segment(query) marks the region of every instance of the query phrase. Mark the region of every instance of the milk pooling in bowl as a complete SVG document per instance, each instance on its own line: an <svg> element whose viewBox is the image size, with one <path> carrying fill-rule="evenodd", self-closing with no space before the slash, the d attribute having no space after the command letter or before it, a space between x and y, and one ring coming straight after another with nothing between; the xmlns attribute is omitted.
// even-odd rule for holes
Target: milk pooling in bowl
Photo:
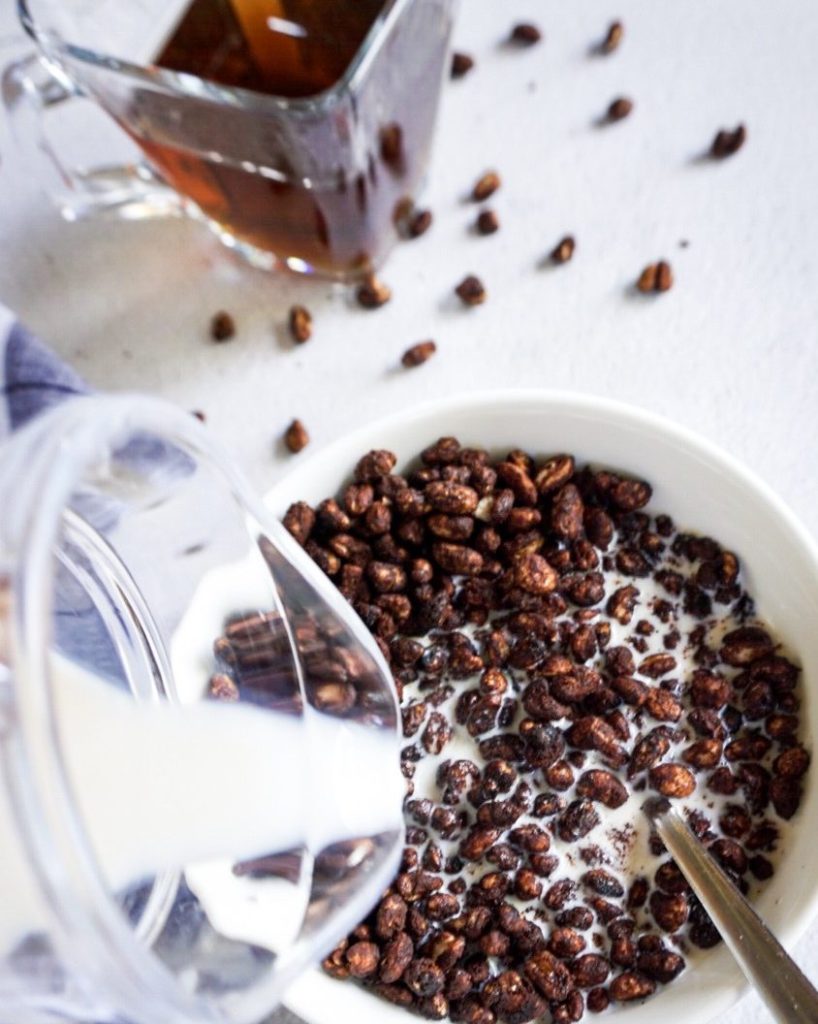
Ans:
<svg viewBox="0 0 818 1024"><path fill-rule="evenodd" d="M478 448L445 435L400 467L394 451L362 454L350 483L334 500L349 511L343 532L296 502L283 520L318 563L329 550L340 558L332 574L376 635L386 637L401 698L405 743L400 759L408 784L406 845L401 870L379 905L322 963L330 977L358 982L391 1002L430 1018L523 1024L534 1020L577 1021L614 1003L639 1002L707 959L720 934L640 809L656 794L674 804L739 889L754 897L790 851L810 753L801 730L800 665L767 620L760 619L737 552L652 507L652 484L621 469L580 462L571 453ZM387 538L368 539L370 507L391 500ZM366 564L367 589L351 587L356 575L345 561ZM383 556L406 549L399 569ZM389 622L382 610L403 612L399 622Z"/></svg>

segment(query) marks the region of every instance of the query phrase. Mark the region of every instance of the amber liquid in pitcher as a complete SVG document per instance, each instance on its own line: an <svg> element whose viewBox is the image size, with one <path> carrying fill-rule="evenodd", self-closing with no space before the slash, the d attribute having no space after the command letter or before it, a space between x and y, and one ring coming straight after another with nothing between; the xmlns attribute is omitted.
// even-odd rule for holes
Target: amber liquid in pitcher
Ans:
<svg viewBox="0 0 818 1024"><path fill-rule="evenodd" d="M406 142L414 137L413 125L381 124L355 167L345 166L339 157L341 142L333 143L335 127L321 135L323 152L310 154L322 173L306 182L294 172L276 173L277 156L272 158L273 174L248 169L214 137L216 161L182 146L176 148L143 136L137 140L165 179L236 239L282 258L297 269L316 269L337 277L350 277L378 261L384 233L392 232L393 211L407 187ZM157 65L225 85L281 97L298 98L315 96L337 83L351 63L384 5L384 0L193 0L154 60ZM415 117L419 136L431 134L425 123L433 115L437 95L431 96L431 111Z"/></svg>
<svg viewBox="0 0 818 1024"><path fill-rule="evenodd" d="M290 98L312 96L334 85L349 66L384 4L384 0L193 0L155 61L160 66L188 73L223 84Z"/></svg>

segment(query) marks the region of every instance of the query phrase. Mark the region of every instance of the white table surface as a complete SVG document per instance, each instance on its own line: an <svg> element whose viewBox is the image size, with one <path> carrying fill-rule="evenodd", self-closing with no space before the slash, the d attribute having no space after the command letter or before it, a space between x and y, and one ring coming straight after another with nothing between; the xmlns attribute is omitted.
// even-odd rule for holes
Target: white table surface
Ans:
<svg viewBox="0 0 818 1024"><path fill-rule="evenodd" d="M401 245L384 270L395 299L378 312L360 311L343 290L313 281L267 275L239 266L196 224L177 222L65 224L40 194L32 168L22 165L3 120L0 125L0 296L97 387L158 393L189 409L200 408L258 487L264 490L293 463L278 439L292 416L303 418L317 448L346 430L408 404L461 391L516 386L567 388L615 397L664 413L715 440L767 478L814 532L818 532L818 489L812 445L818 433L815 369L818 328L818 5L811 0L689 0L681 5L645 0L562 2L555 0L464 0L455 43L476 56L476 71L446 89L426 198L436 217L427 236ZM505 183L491 203L501 217L502 231L485 239L468 233L476 210L463 199L477 175L494 166ZM677 283L671 292L649 300L626 291L645 263L664 256L672 262ZM718 128L746 121L750 139L740 154L719 164L697 161ZM531 50L511 52L498 46L513 21L529 18L543 26L547 40ZM314 311L315 335L308 345L293 349L283 327L290 304L299 301ZM465 311L452 297L452 288L468 271L480 274L490 293L485 307ZM615 56L591 59L586 51L615 15L623 18L627 38ZM29 48L7 3L0 14L0 56L5 62ZM428 336L438 340L439 354L418 371L401 371L397 364L404 347ZM208 318L222 306L237 317L238 337L222 347L209 342ZM570 231L578 240L574 262L554 270L537 266L559 237ZM635 113L621 124L598 129L592 123L620 93L635 99ZM768 1019L756 996L748 996L721 1024L750 1024ZM818 979L818 925L795 950L799 961Z"/></svg>

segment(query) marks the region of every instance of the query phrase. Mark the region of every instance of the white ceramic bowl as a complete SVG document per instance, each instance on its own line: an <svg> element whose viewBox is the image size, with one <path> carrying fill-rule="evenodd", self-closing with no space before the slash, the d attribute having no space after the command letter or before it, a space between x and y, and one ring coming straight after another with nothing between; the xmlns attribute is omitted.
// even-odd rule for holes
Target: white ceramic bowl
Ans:
<svg viewBox="0 0 818 1024"><path fill-rule="evenodd" d="M294 469L268 496L268 504L281 515L292 500L317 501L339 491L360 455L374 447L395 450L399 468L439 436L454 435L464 444L482 446L499 455L515 447L543 456L564 451L574 453L580 461L598 463L646 478L655 488L650 510L668 512L680 527L711 535L740 555L749 591L756 597L758 609L800 660L803 667L803 726L808 747L818 731L818 700L811 692L812 681L818 678L818 550L815 543L775 494L761 481L709 442L663 419L631 407L589 396L535 391L509 391L459 397L403 412L343 437ZM818 788L808 776L803 802L794 822L793 838L757 907L786 946L792 947L818 910ZM671 1020L692 1024L706 1024L728 1009L745 990L744 980L724 946L693 957L691 967L679 978L643 1004L618 1007L612 1014L632 1024ZM288 994L287 1005L312 1024L406 1024L412 1017L351 984L338 983L312 970Z"/></svg>

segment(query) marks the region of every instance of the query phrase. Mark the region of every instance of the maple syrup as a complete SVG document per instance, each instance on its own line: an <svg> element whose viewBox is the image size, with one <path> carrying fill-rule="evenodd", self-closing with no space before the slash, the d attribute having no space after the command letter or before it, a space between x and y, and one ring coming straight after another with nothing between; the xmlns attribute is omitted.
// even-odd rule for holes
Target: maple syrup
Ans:
<svg viewBox="0 0 818 1024"><path fill-rule="evenodd" d="M178 144L166 121L161 132L148 131L135 137L163 177L231 237L280 258L296 269L315 270L339 278L354 277L379 263L395 236L394 212L418 184L430 144L448 35L435 0L415 0L405 40L389 39L389 50L376 58L382 63L358 75L354 65L379 17L391 5L383 0L192 0L153 60L156 65L225 86L292 101L290 112L286 104L256 107L259 96L246 109L217 111L226 131L211 110L201 109L195 135L213 135L212 146ZM353 76L346 97L327 93L347 75ZM388 62L411 55L412 62L403 73ZM151 124L150 98L143 97L142 123ZM435 35L424 47L418 26ZM249 161L243 151L252 149L255 156Z"/></svg>

